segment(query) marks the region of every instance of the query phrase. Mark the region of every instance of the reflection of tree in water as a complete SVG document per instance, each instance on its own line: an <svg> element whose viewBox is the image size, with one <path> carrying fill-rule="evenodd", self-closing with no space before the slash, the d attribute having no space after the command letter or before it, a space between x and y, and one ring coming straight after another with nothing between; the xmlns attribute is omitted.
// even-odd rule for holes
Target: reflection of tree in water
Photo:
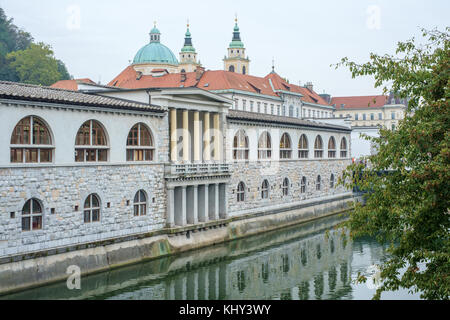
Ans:
<svg viewBox="0 0 450 320"><path fill-rule="evenodd" d="M289 261L289 256L287 254L283 254L282 257L282 271L285 273L289 272L290 268Z"/></svg>
<svg viewBox="0 0 450 320"><path fill-rule="evenodd" d="M321 243L317 244L316 251L317 255L317 259L318 259L320 260L322 255L321 251L321 247L320 244Z"/></svg>
<svg viewBox="0 0 450 320"><path fill-rule="evenodd" d="M268 262L266 262L262 264L261 269L262 278L264 283L267 283L269 278L269 267Z"/></svg>
<svg viewBox="0 0 450 320"><path fill-rule="evenodd" d="M301 261L303 266L306 266L307 262L307 253L305 248L301 249Z"/></svg>
<svg viewBox="0 0 450 320"><path fill-rule="evenodd" d="M238 286L238 289L241 294L245 289L246 285L245 280L245 273L244 271L240 271L237 274L238 283L237 281Z"/></svg>
<svg viewBox="0 0 450 320"><path fill-rule="evenodd" d="M319 274L314 277L314 288L315 298L318 300L322 299L322 297L324 290L324 278L323 274Z"/></svg>
<svg viewBox="0 0 450 320"><path fill-rule="evenodd" d="M348 266L347 262L342 262L340 266L340 271L341 279L342 283L347 284L348 270Z"/></svg>
<svg viewBox="0 0 450 320"><path fill-rule="evenodd" d="M333 253L334 253L335 248L334 241L332 238L330 241L330 252Z"/></svg>
<svg viewBox="0 0 450 320"><path fill-rule="evenodd" d="M330 292L334 292L336 287L337 277L337 271L335 266L334 265L330 267L328 273L328 279Z"/></svg>
<svg viewBox="0 0 450 320"><path fill-rule="evenodd" d="M298 294L300 300L309 300L309 282L305 281L302 281L299 286L298 288L299 290Z"/></svg>
<svg viewBox="0 0 450 320"><path fill-rule="evenodd" d="M280 298L280 300L292 300L292 295L290 290L286 290L286 292L281 293Z"/></svg>

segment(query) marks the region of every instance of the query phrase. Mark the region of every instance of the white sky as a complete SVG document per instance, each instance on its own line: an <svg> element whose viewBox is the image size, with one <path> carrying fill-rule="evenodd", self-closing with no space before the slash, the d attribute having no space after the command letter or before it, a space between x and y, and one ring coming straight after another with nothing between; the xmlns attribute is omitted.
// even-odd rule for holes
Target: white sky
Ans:
<svg viewBox="0 0 450 320"><path fill-rule="evenodd" d="M312 81L318 93L326 92L335 96L380 94L381 90L373 88L373 81L370 77L353 79L347 69L335 69L329 66L346 56L358 62L367 62L370 52L382 54L394 52L397 42L420 36L420 27L443 29L449 25L450 1L446 0L417 1L413 0L341 0L337 1L291 0L268 1L264 0L189 1L167 0L85 0L0 0L0 5L9 17L14 18L14 23L32 34L36 41L42 41L51 45L57 58L64 61L70 73L76 78L87 77L105 84L122 71L140 48L150 40L148 34L155 20L162 34L161 41L177 55L182 47L188 18L195 48L203 65L211 70L224 68L222 60L231 41L235 14L238 14L241 37L251 60L250 75L264 76L271 71L272 57L275 57L275 71L293 83Z"/></svg>

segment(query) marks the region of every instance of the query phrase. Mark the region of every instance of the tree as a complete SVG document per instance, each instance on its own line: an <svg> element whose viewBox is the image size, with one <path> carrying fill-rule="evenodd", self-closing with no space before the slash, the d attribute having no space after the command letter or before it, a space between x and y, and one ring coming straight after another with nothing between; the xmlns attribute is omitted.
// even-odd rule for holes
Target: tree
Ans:
<svg viewBox="0 0 450 320"><path fill-rule="evenodd" d="M6 60L6 55L11 52L18 50L24 50L31 44L33 40L32 36L28 33L20 29L13 24L13 19L8 19L5 14L2 8L0 8L0 79L10 81L18 81L18 77L16 73L10 67Z"/></svg>
<svg viewBox="0 0 450 320"><path fill-rule="evenodd" d="M48 86L56 82L61 79L61 75L58 69L60 68L57 61L54 57L51 47L41 42L37 44L32 44L26 49L9 53L6 58L9 63L11 68L15 71L18 76L20 82L44 85Z"/></svg>
<svg viewBox="0 0 450 320"><path fill-rule="evenodd" d="M348 67L353 77L371 75L375 77L375 87L382 87L385 93L391 89L402 98L408 98L407 115L400 123L395 131L380 129L380 137L364 137L376 143L378 153L368 157L368 165L353 164L346 169L340 182L350 188L356 187L365 192L365 204L357 203L346 224L350 228L352 237L367 235L376 237L379 242L389 244L390 257L381 266L381 278L383 282L373 298L378 300L383 291L407 288L411 292L420 292L423 299L448 299L450 292L450 213L450 108L449 104L450 66L449 27L444 32L436 30L429 31L422 29L422 35L427 42L421 46L413 39L398 44L395 56L370 54L370 61L364 64L358 64L344 58L335 67ZM366 281L362 275L359 281Z"/></svg>

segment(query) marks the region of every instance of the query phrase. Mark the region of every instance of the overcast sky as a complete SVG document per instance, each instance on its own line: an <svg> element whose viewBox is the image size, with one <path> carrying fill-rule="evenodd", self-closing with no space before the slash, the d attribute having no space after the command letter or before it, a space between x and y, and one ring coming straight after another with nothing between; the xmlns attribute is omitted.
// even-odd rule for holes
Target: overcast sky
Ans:
<svg viewBox="0 0 450 320"><path fill-rule="evenodd" d="M270 0L185 1L171 0L94 0L0 0L0 5L9 17L14 18L14 23L32 34L36 41L42 41L51 45L57 58L64 61L70 73L76 78L88 77L97 82L107 83L126 67L140 48L149 42L149 32L155 20L162 34L161 42L170 48L177 57L183 44L187 18L189 19L193 42L202 64L208 69L222 69L224 56L232 37L235 16L237 12L242 39L251 60L250 75L264 76L271 71L272 57L275 57L275 71L295 84L311 81L318 93L326 92L335 96L379 94L381 89L375 89L371 77L352 79L348 70L329 67L346 56L358 62L367 62L370 53L394 53L396 43L420 35L420 27L445 29L449 25L450 1L446 0L417 1L413 0L342 0L338 1Z"/></svg>

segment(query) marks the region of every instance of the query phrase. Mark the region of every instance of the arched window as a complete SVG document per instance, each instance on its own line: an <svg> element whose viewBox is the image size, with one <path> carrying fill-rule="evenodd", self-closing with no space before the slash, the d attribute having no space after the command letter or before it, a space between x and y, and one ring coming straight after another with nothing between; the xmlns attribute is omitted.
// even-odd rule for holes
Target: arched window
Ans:
<svg viewBox="0 0 450 320"><path fill-rule="evenodd" d="M266 180L264 180L262 184L261 191L261 198L264 199L268 199L269 195L269 182Z"/></svg>
<svg viewBox="0 0 450 320"><path fill-rule="evenodd" d="M240 182L237 187L237 193L236 191L237 197L237 202L244 202L245 200L245 186L244 182Z"/></svg>
<svg viewBox="0 0 450 320"><path fill-rule="evenodd" d="M27 201L24 205L22 211L22 231L27 231L38 230L42 229L42 216L43 212L41 204L38 200L34 198Z"/></svg>
<svg viewBox="0 0 450 320"><path fill-rule="evenodd" d="M301 180L301 193L306 193L306 189L307 181L305 176L303 176Z"/></svg>
<svg viewBox="0 0 450 320"><path fill-rule="evenodd" d="M314 157L317 158L322 158L323 156L323 143L322 139L320 135L318 135L315 140L314 149Z"/></svg>
<svg viewBox="0 0 450 320"><path fill-rule="evenodd" d="M328 158L335 158L336 156L336 144L335 140L333 136L331 136L328 143Z"/></svg>
<svg viewBox="0 0 450 320"><path fill-rule="evenodd" d="M319 191L321 190L321 177L322 176L318 175L316 181L316 190Z"/></svg>
<svg viewBox="0 0 450 320"><path fill-rule="evenodd" d="M139 123L134 125L130 131L127 140L127 146L126 155L127 161L152 161L154 157L154 145L152 135L150 131L144 123Z"/></svg>
<svg viewBox="0 0 450 320"><path fill-rule="evenodd" d="M186 73L186 70L185 69L181 69L181 73ZM184 59L184 54L183 57Z"/></svg>
<svg viewBox="0 0 450 320"><path fill-rule="evenodd" d="M98 196L94 194L90 194L86 199L84 205L84 223L88 223L101 221L100 220L100 202Z"/></svg>
<svg viewBox="0 0 450 320"><path fill-rule="evenodd" d="M290 137L288 133L284 133L281 138L280 143L280 159L290 159L292 154L291 146L291 142Z"/></svg>
<svg viewBox="0 0 450 320"><path fill-rule="evenodd" d="M343 137L340 144L340 154L341 158L346 158L347 156L347 142L345 137Z"/></svg>
<svg viewBox="0 0 450 320"><path fill-rule="evenodd" d="M234 72L235 70L234 66L232 64L230 67L229 65L229 70L230 72Z"/></svg>
<svg viewBox="0 0 450 320"><path fill-rule="evenodd" d="M283 196L288 196L289 192L289 179L287 178L286 177L283 181L282 188L282 192Z"/></svg>
<svg viewBox="0 0 450 320"><path fill-rule="evenodd" d="M144 190L139 190L136 194L134 198L134 216L142 216L147 214L147 198L146 194Z"/></svg>
<svg viewBox="0 0 450 320"><path fill-rule="evenodd" d="M242 71L242 72L245 76L246 72L246 68L247 67L243 66Z"/></svg>
<svg viewBox="0 0 450 320"><path fill-rule="evenodd" d="M271 141L270 134L266 131L264 131L260 136L258 143L258 158L261 159L270 159L271 157Z"/></svg>
<svg viewBox="0 0 450 320"><path fill-rule="evenodd" d="M100 123L94 120L88 120L82 125L78 131L76 138L75 147L75 162L93 162L108 161L108 151L106 135L104 130Z"/></svg>
<svg viewBox="0 0 450 320"><path fill-rule="evenodd" d="M49 129L41 119L35 116L29 116L22 119L15 127L11 137L10 159L11 163L48 163L52 162L53 148L52 141Z"/></svg>
<svg viewBox="0 0 450 320"><path fill-rule="evenodd" d="M302 134L299 140L298 147L299 151L298 152L298 157L301 158L308 158L308 154L309 152L308 147L308 143L307 138L305 134Z"/></svg>
<svg viewBox="0 0 450 320"><path fill-rule="evenodd" d="M233 144L233 159L236 160L246 159L247 161L249 158L249 145L248 138L244 130L240 129L238 131L234 137Z"/></svg>
<svg viewBox="0 0 450 320"><path fill-rule="evenodd" d="M294 117L294 108L291 104L289 107L289 117Z"/></svg>
<svg viewBox="0 0 450 320"><path fill-rule="evenodd" d="M334 174L331 174L330 179L330 188L334 188L335 181L335 177Z"/></svg>

